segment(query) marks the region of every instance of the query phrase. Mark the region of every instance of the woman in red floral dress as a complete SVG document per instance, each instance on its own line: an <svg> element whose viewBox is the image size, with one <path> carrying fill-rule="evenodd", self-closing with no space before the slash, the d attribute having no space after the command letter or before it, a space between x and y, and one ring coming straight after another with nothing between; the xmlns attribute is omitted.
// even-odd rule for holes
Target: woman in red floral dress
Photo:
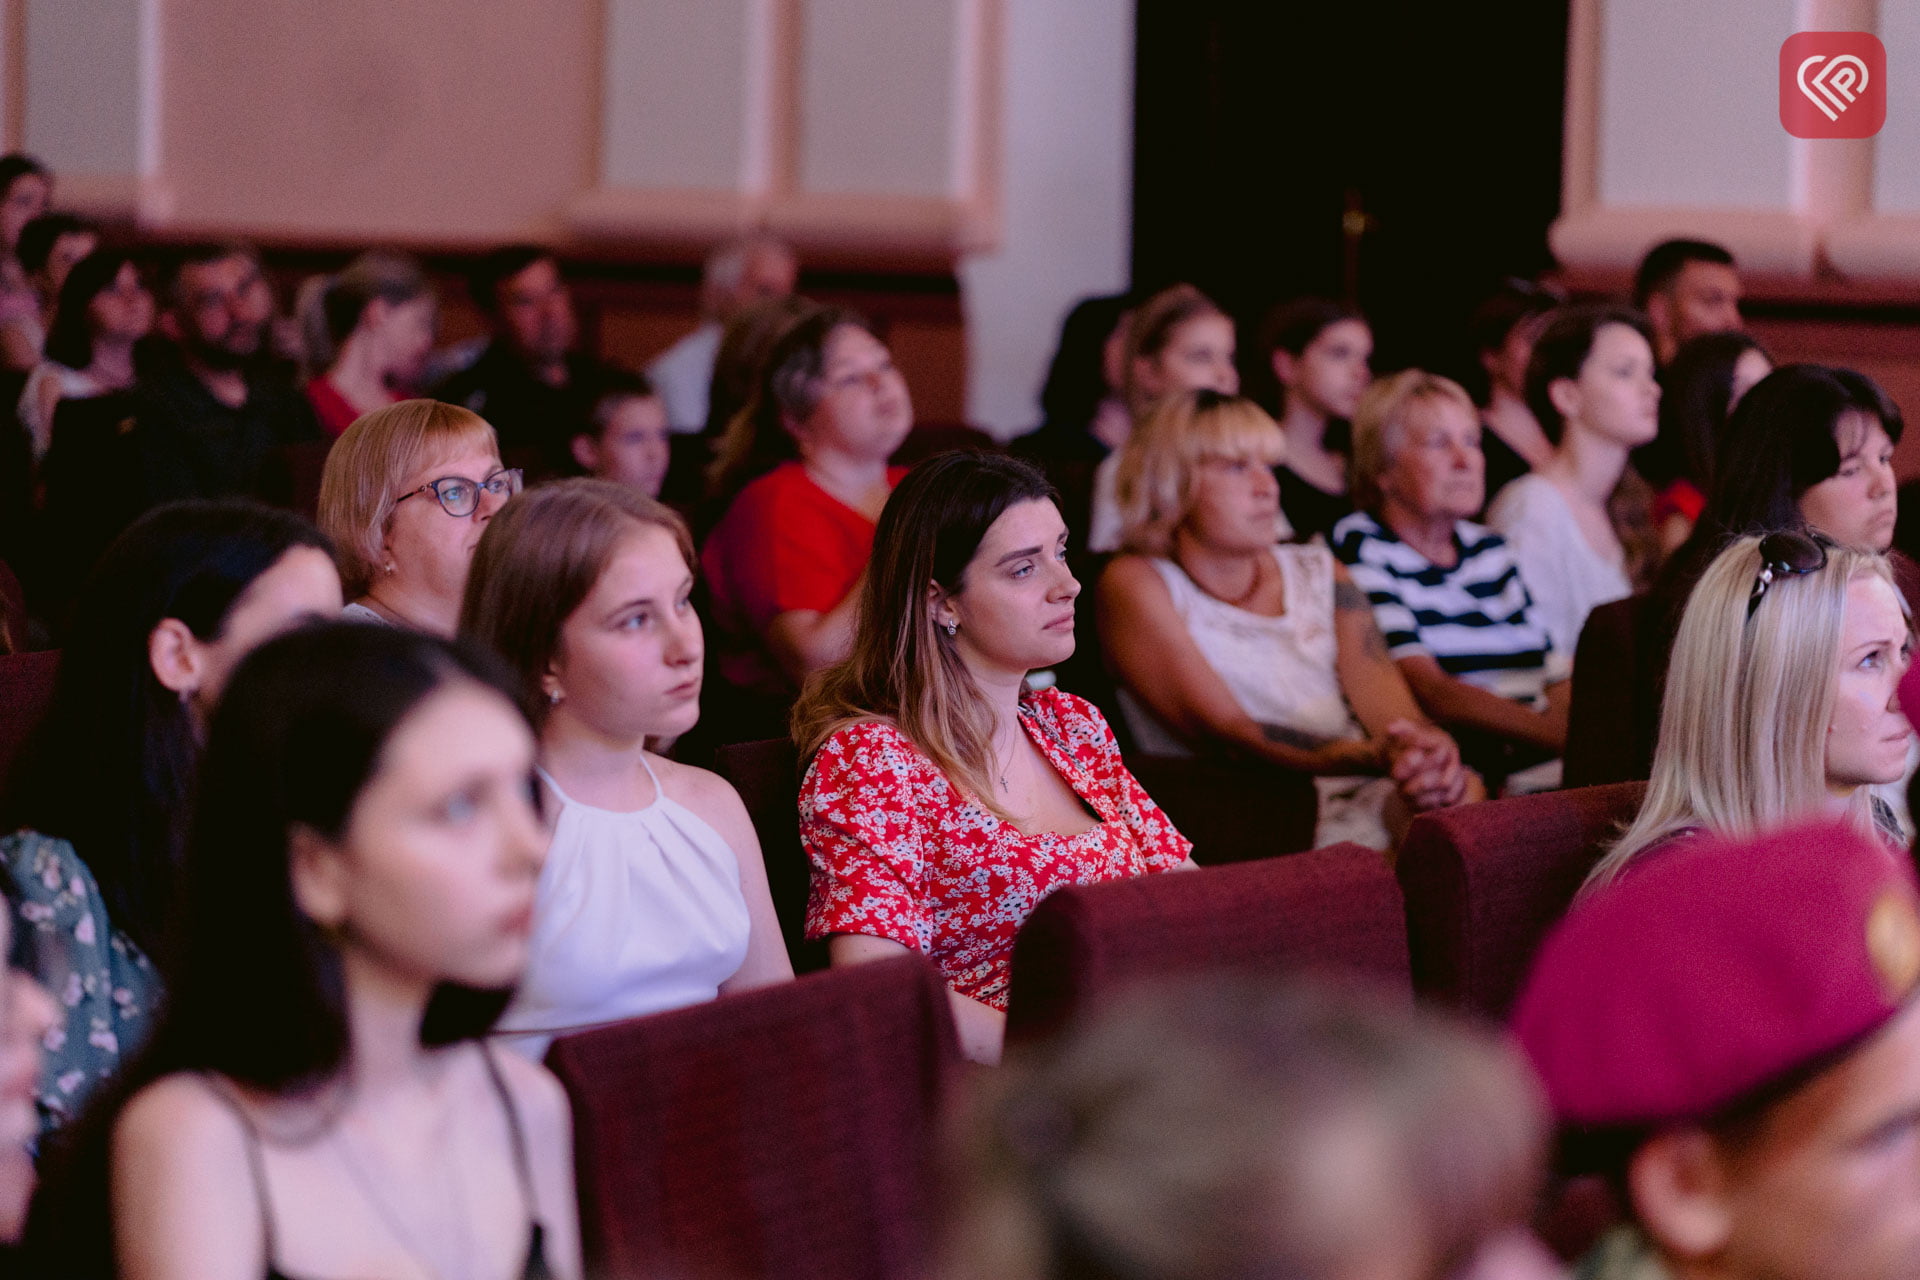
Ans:
<svg viewBox="0 0 1920 1280"><path fill-rule="evenodd" d="M1027 688L1027 673L1058 664L1073 652L1074 603L1080 588L1065 564L1066 530L1047 482L1026 462L994 455L954 453L929 459L899 483L879 519L852 655L811 685L794 712L795 736L809 765L800 794L801 836L814 866L807 934L828 938L833 964L852 964L913 951L926 955L947 978L963 1049L980 1061L1000 1054L1013 937L1038 902L1055 889L1190 866L1190 846L1125 769L1111 729L1094 706L1067 692Z"/></svg>

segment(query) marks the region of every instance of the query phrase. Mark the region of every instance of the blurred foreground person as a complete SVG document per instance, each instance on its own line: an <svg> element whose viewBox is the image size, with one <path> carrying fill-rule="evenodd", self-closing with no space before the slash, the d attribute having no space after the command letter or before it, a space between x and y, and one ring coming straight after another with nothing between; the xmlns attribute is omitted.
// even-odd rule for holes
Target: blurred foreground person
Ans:
<svg viewBox="0 0 1920 1280"><path fill-rule="evenodd" d="M1561 1273L1523 1226L1543 1174L1547 1130L1537 1088L1515 1056L1485 1035L1362 989L1213 975L1149 987L1109 1004L1061 1038L1014 1053L976 1096L959 1139L953 1213L947 1225L943 1280L1281 1280L1521 1280Z"/></svg>
<svg viewBox="0 0 1920 1280"><path fill-rule="evenodd" d="M1706 838L1674 845L1628 868L1621 878L1578 903L1544 945L1516 1008L1515 1027L1546 1085L1559 1120L1568 1171L1604 1173L1629 1211L1630 1222L1602 1239L1580 1271L1596 1280L1888 1280L1920 1274L1920 1118L1920 900L1909 861L1871 836L1837 823L1732 839Z"/></svg>

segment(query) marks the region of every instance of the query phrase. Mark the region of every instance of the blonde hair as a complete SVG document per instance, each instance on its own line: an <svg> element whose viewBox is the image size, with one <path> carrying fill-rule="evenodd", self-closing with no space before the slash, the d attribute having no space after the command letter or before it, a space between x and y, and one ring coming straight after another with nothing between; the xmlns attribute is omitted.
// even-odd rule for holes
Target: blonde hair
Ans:
<svg viewBox="0 0 1920 1280"><path fill-rule="evenodd" d="M1513 1051L1486 1032L1383 994L1321 980L1210 973L1152 983L1103 1004L1061 1038L1015 1049L992 1077L981 1076L949 1135L953 1210L943 1230L941 1280L1200 1280L1207 1277L1281 1276L1322 1280L1347 1273L1372 1240L1370 1213L1410 1209L1433 1276L1452 1273L1494 1235L1525 1220L1545 1173L1548 1122L1539 1088ZM1363 1144L1381 1158L1358 1164L1370 1183L1353 1197L1329 1199L1320 1185L1333 1143L1346 1153Z"/></svg>
<svg viewBox="0 0 1920 1280"><path fill-rule="evenodd" d="M1356 507L1374 511L1382 498L1379 483L1402 443L1410 414L1417 405L1449 401L1461 408L1477 423L1478 411L1469 395L1456 381L1418 369L1410 369L1374 382L1360 398L1352 423L1350 486Z"/></svg>
<svg viewBox="0 0 1920 1280"><path fill-rule="evenodd" d="M1158 357L1171 342L1178 329L1189 321L1202 316L1225 315L1221 308L1195 286L1183 283L1174 285L1155 294L1129 314L1124 338L1123 389L1126 401L1136 415L1148 408L1136 383L1135 365L1139 359Z"/></svg>
<svg viewBox="0 0 1920 1280"><path fill-rule="evenodd" d="M325 461L318 502L318 523L337 548L347 597L352 600L366 593L382 560L386 526L408 476L437 459L450 460L468 449L484 448L499 458L495 431L482 417L465 408L427 399L410 399L364 414L334 443Z"/></svg>
<svg viewBox="0 0 1920 1280"><path fill-rule="evenodd" d="M1271 467L1284 457L1286 439L1275 420L1251 400L1204 389L1174 393L1162 399L1136 427L1119 456L1116 480L1124 550L1162 558L1170 553L1175 530L1193 513L1198 466L1208 461L1249 458Z"/></svg>
<svg viewBox="0 0 1920 1280"><path fill-rule="evenodd" d="M1818 812L1827 801L1825 741L1836 698L1837 663L1849 585L1859 577L1875 577L1895 587L1887 559L1876 552L1829 544L1827 566L1813 574L1776 576L1748 619L1748 602L1761 568L1760 537L1747 536L1734 541L1713 560L1689 597L1673 647L1648 791L1637 816L1588 878L1586 890L1610 883L1643 850L1686 829L1700 827L1718 835L1746 835ZM1873 829L1870 795L1861 787L1849 802L1852 818L1864 832Z"/></svg>

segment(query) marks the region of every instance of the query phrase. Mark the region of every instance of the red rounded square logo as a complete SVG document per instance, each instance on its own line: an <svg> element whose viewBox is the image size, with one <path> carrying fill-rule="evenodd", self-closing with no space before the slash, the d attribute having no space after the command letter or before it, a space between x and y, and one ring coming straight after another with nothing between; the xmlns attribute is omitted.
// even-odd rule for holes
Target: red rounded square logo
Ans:
<svg viewBox="0 0 1920 1280"><path fill-rule="evenodd" d="M1782 126L1797 138L1859 139L1874 136L1884 124L1886 113L1885 48L1875 35L1861 32L1804 32L1789 36L1781 47L1779 61L1779 113Z"/></svg>

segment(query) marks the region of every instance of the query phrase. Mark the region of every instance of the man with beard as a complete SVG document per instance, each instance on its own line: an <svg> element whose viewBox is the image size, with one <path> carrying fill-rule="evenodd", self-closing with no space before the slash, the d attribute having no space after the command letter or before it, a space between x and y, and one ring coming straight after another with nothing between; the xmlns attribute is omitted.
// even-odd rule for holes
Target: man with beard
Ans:
<svg viewBox="0 0 1920 1280"><path fill-rule="evenodd" d="M579 330L570 295L553 254L535 245L514 245L495 250L484 258L470 277L470 291L489 322L493 336L473 363L444 382L435 393L440 400L463 405L482 416L494 427L506 464L540 472L567 474L576 470L569 451L573 438L592 431L591 412L607 382L608 365L573 349Z"/></svg>
<svg viewBox="0 0 1920 1280"><path fill-rule="evenodd" d="M280 450L287 445L324 438L305 398L260 359L269 312L258 304L265 291L258 257L248 246L229 244L183 249L163 277L163 306L156 328L174 347L158 355L136 383L131 428L126 439L139 507L183 498L246 495L284 498Z"/></svg>

